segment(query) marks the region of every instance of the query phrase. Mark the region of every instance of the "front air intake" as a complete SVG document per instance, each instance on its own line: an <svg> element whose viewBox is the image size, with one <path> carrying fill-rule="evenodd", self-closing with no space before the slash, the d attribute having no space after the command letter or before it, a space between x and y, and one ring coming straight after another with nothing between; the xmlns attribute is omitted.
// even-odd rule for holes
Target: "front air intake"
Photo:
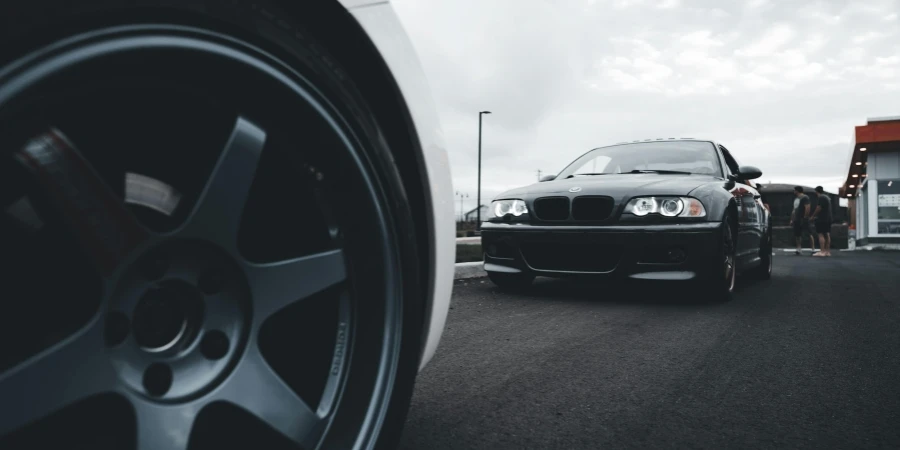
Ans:
<svg viewBox="0 0 900 450"><path fill-rule="evenodd" d="M535 216L540 220L547 221L563 221L569 219L569 199L566 197L543 197L535 200L534 203Z"/></svg>
<svg viewBox="0 0 900 450"><path fill-rule="evenodd" d="M613 211L614 201L611 197L605 196L582 196L574 199L572 203L572 216L575 221L601 221L609 218Z"/></svg>

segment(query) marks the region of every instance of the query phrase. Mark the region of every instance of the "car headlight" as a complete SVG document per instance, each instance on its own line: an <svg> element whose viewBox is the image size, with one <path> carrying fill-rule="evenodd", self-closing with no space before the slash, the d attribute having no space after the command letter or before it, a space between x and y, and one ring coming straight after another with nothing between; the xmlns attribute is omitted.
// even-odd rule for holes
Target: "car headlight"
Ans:
<svg viewBox="0 0 900 450"><path fill-rule="evenodd" d="M668 217L706 217L706 212L702 202L694 198L688 197L639 197L631 200L625 208L625 212L630 213L636 216L645 216L651 214L657 214Z"/></svg>
<svg viewBox="0 0 900 450"><path fill-rule="evenodd" d="M503 217L509 214L517 217L522 215L528 213L527 206L523 200L516 199L512 200L500 200L492 202L491 210L496 218Z"/></svg>

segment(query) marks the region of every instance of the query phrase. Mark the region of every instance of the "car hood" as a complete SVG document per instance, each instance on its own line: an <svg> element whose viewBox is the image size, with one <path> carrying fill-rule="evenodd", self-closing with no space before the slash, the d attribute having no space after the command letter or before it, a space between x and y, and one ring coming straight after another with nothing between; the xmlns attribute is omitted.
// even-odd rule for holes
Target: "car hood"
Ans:
<svg viewBox="0 0 900 450"><path fill-rule="evenodd" d="M606 195L616 198L638 195L686 195L698 187L705 184L725 181L720 178L707 175L700 175L662 174L650 173L648 174L612 174L596 176L583 176L537 183L527 186L507 191L496 197L497 199L526 197L531 198L547 195ZM571 188L582 188L576 192L570 192Z"/></svg>

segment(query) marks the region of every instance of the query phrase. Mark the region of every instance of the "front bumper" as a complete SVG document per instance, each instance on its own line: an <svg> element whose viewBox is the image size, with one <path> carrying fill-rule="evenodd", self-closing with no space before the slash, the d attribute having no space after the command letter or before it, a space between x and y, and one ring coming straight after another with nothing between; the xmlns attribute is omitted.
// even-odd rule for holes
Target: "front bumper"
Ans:
<svg viewBox="0 0 900 450"><path fill-rule="evenodd" d="M712 268L720 236L720 222L703 222L686 224L651 224L616 226L535 226L524 224L483 223L482 228L482 244L484 251L485 270L489 272L522 273L553 277L576 276L603 276L653 280L691 280L707 276Z"/></svg>

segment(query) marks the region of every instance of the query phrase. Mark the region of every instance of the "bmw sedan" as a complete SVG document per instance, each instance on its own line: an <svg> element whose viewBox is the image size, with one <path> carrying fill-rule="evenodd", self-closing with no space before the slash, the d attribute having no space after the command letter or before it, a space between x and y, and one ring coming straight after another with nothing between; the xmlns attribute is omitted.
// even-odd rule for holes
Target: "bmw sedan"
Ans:
<svg viewBox="0 0 900 450"><path fill-rule="evenodd" d="M618 144L594 149L578 158L555 176L549 176L535 184L501 193L492 203L487 221L482 224L484 267L493 282L502 287L524 287L537 276L563 277L570 276L619 277L625 279L698 282L707 294L721 300L730 298L739 272L751 273L761 278L769 278L772 270L772 234L768 211L760 200L760 195L750 181L762 175L756 167L740 165L725 147L711 140L691 139L658 139Z"/></svg>

